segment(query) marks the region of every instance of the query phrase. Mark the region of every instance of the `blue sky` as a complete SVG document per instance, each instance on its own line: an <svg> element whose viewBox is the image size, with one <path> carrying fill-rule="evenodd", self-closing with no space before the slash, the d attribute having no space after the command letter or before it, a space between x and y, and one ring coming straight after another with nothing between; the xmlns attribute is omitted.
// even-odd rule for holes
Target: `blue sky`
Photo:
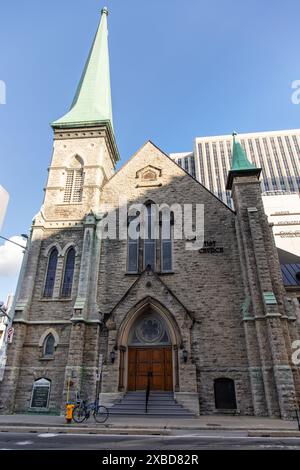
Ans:
<svg viewBox="0 0 300 470"><path fill-rule="evenodd" d="M299 55L300 33L299 24L300 0L244 0L109 0L109 31L114 120L117 141L123 164L146 140L151 139L166 152L192 151L193 140L196 136L228 133L235 129L240 132L271 130L299 127L300 107L291 103L291 83L300 78L300 62ZM52 148L52 131L48 123L64 114L70 105L99 21L100 11L105 4L98 0L13 0L1 4L0 52L0 79L7 84L7 105L0 105L0 154L1 164L0 183L10 192L10 203L1 235L11 237L28 231L33 217L37 213L42 202ZM15 276L2 271L0 259L0 299L15 288Z"/></svg>

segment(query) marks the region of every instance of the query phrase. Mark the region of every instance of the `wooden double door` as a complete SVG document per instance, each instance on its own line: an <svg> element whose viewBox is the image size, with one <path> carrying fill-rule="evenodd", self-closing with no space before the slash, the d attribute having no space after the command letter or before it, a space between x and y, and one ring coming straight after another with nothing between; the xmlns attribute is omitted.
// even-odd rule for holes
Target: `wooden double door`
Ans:
<svg viewBox="0 0 300 470"><path fill-rule="evenodd" d="M138 348L130 347L128 350L128 391L145 390L147 389L148 379L149 372L151 377L151 390L162 391L173 391L173 377L172 354L172 347L144 348Z"/></svg>

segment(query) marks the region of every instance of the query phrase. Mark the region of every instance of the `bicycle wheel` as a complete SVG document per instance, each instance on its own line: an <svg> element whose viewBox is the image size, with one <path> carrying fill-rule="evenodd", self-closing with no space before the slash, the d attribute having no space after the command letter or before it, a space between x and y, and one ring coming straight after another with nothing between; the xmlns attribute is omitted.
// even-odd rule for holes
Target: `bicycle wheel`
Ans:
<svg viewBox="0 0 300 470"><path fill-rule="evenodd" d="M109 412L107 408L103 406L99 406L94 412L94 418L97 423L102 423L106 422L109 416Z"/></svg>
<svg viewBox="0 0 300 470"><path fill-rule="evenodd" d="M73 420L77 423L82 423L86 418L86 411L84 407L80 405L78 405L73 409L73 413L72 416Z"/></svg>

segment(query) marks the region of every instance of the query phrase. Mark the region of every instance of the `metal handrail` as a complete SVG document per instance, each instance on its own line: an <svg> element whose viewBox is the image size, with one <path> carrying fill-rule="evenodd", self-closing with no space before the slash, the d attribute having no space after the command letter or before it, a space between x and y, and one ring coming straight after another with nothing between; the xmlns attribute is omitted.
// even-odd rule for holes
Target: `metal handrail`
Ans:
<svg viewBox="0 0 300 470"><path fill-rule="evenodd" d="M298 429L300 432L300 419L298 410L297 407L295 411L296 413L296 417L298 425Z"/></svg>
<svg viewBox="0 0 300 470"><path fill-rule="evenodd" d="M148 413L148 405L150 393L151 388L151 384L152 372L148 372L148 380L147 384L146 397L145 412Z"/></svg>

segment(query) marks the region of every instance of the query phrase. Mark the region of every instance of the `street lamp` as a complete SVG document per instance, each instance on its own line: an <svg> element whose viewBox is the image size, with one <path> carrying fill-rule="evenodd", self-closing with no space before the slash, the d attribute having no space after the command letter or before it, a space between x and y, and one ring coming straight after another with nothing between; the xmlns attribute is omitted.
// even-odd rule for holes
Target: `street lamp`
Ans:
<svg viewBox="0 0 300 470"><path fill-rule="evenodd" d="M10 316L6 313L6 309L5 305L3 301L0 301L0 317L5 317L9 319L10 322L12 320Z"/></svg>
<svg viewBox="0 0 300 470"><path fill-rule="evenodd" d="M18 246L26 251L27 251L27 250L26 246L24 246L18 243L6 238L7 237L0 236L0 239L2 239L13 244ZM28 240L28 235L24 234L19 235L23 238L23 239Z"/></svg>

